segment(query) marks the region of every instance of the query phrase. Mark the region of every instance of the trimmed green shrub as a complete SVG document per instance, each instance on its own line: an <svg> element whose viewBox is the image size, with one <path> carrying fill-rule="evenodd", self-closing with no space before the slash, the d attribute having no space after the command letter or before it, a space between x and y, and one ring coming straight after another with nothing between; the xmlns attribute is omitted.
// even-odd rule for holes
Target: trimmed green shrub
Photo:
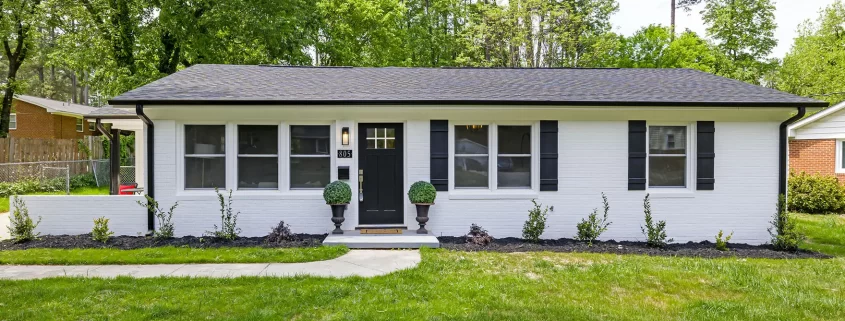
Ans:
<svg viewBox="0 0 845 321"><path fill-rule="evenodd" d="M773 225L768 230L772 238L771 241L774 249L782 251L796 251L801 243L804 241L805 237L799 230L798 232L797 224L786 211L785 204L785 197L781 194L778 199L778 202L776 206L776 212L773 217L773 221L769 222Z"/></svg>
<svg viewBox="0 0 845 321"><path fill-rule="evenodd" d="M206 234L217 238L231 241L237 239L241 231L241 229L237 227L237 218L241 212L234 212L232 208L232 190L229 189L228 198L225 198L223 194L215 187L215 192L217 195L218 201L220 205L221 219L221 225L219 228L215 223L213 231L206 232Z"/></svg>
<svg viewBox="0 0 845 321"><path fill-rule="evenodd" d="M430 183L425 181L419 181L414 183L413 183L408 192L408 196L411 203L418 204L433 204L435 200L436 196L436 190L434 186Z"/></svg>
<svg viewBox="0 0 845 321"><path fill-rule="evenodd" d="M715 248L720 251L726 251L730 248L728 248L728 243L732 237L733 236L733 232L732 231L730 235L724 236L724 235L722 230L720 230L716 236L715 244Z"/></svg>
<svg viewBox="0 0 845 321"><path fill-rule="evenodd" d="M92 230L92 239L99 242L106 243L109 239L114 233L108 228L109 219L104 217L94 219L94 227Z"/></svg>
<svg viewBox="0 0 845 321"><path fill-rule="evenodd" d="M553 207L547 207L543 209L535 200L531 200L534 206L529 212L528 220L524 224L522 234L524 239L528 241L538 243L546 227L547 215L550 210L553 211Z"/></svg>
<svg viewBox="0 0 845 321"><path fill-rule="evenodd" d="M816 214L842 213L845 209L845 188L839 184L838 179L834 176L830 175L808 174L802 172L798 174L791 173L789 178L788 191L788 202L787 204L789 211Z"/></svg>
<svg viewBox="0 0 845 321"><path fill-rule="evenodd" d="M352 192L350 186L344 182L340 181L334 181L326 186L323 192L323 196L326 204L332 205L349 204L351 199Z"/></svg>
<svg viewBox="0 0 845 321"><path fill-rule="evenodd" d="M673 239L667 239L666 228L666 222L662 220L655 223L652 218L649 194L646 194L643 202L644 206L645 222L645 226L641 226L641 230L647 239L646 241L648 246L659 248L664 248L669 243L673 241Z"/></svg>
<svg viewBox="0 0 845 321"><path fill-rule="evenodd" d="M10 222L10 226L7 227L11 237L17 243L29 241L38 239L40 234L34 232L35 228L41 223L41 217L38 217L38 221L34 222L29 215L28 210L23 200L18 197L14 197L13 205L14 209L9 218Z"/></svg>
<svg viewBox="0 0 845 321"><path fill-rule="evenodd" d="M611 223L608 219L608 215L610 207L606 195L602 192L603 212L603 218L598 218L598 209L594 209L587 219L582 219L582 221L577 224L577 231L576 239L587 242L590 247L592 244L602 233L606 231L608 227Z"/></svg>
<svg viewBox="0 0 845 321"><path fill-rule="evenodd" d="M158 227L154 232L153 237L157 239L168 239L174 237L174 227L172 221L173 213L179 202L175 202L168 211L164 211L152 197L145 195L146 201L147 202L137 201L138 204L146 208L154 213L154 215L158 221Z"/></svg>

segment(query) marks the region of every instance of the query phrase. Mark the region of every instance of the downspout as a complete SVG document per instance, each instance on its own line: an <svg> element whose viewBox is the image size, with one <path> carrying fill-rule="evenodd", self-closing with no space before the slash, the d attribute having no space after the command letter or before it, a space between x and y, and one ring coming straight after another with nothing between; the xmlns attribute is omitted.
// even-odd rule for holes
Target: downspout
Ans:
<svg viewBox="0 0 845 321"><path fill-rule="evenodd" d="M779 150L779 174L778 189L779 195L784 195L785 197L787 192L788 156L788 126L804 117L806 113L806 107L798 107L798 113L780 124Z"/></svg>
<svg viewBox="0 0 845 321"><path fill-rule="evenodd" d="M143 104L136 104L136 113L139 117L146 125L146 143L145 158L147 167L145 172L146 172L147 179L145 187L147 195L151 198L155 199L154 182L154 124L148 116L144 113ZM148 231L155 231L154 212L152 209L148 209Z"/></svg>

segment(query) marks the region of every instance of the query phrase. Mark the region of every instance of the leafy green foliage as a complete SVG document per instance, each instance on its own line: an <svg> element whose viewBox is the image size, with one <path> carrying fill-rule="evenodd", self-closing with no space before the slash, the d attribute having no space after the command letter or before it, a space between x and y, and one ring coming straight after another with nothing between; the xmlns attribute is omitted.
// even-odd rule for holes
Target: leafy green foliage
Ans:
<svg viewBox="0 0 845 321"><path fill-rule="evenodd" d="M522 235L525 240L532 242L538 242L546 227L547 215L549 211L553 211L553 207L548 207L542 208L542 204L538 204L535 200L531 200L533 207L529 212L527 221L523 225Z"/></svg>
<svg viewBox="0 0 845 321"><path fill-rule="evenodd" d="M715 243L715 248L720 251L726 251L730 248L728 248L728 243L731 239L733 235L732 231L730 235L724 236L723 230L720 230L716 236Z"/></svg>
<svg viewBox="0 0 845 321"><path fill-rule="evenodd" d="M35 228L41 223L41 217L38 217L38 221L33 221L30 216L27 208L23 200L19 197L14 197L13 205L14 209L9 217L10 225L7 227L11 237L16 242L24 242L38 239L39 233L34 232Z"/></svg>
<svg viewBox="0 0 845 321"><path fill-rule="evenodd" d="M721 57L717 63L716 73L731 78L740 80L754 84L760 84L765 75L772 72L776 64L767 58L777 44L777 40L774 35L777 26L775 22L775 7L772 0L708 0L702 14L702 18L707 28L707 35L715 40Z"/></svg>
<svg viewBox="0 0 845 321"><path fill-rule="evenodd" d="M178 202L176 202L166 211L160 207L158 202L148 195L145 195L146 201L147 202L137 201L138 204L153 212L158 222L158 227L154 232L153 236L157 239L168 239L174 237L174 226L172 220L174 210L178 206Z"/></svg>
<svg viewBox="0 0 845 321"><path fill-rule="evenodd" d="M779 195L775 213L771 222L771 226L768 231L772 238L771 243L776 250L787 251L793 251L797 250L806 237L797 228L797 224L786 211L786 200L783 194Z"/></svg>
<svg viewBox="0 0 845 321"><path fill-rule="evenodd" d="M437 195L435 187L431 183L424 181L419 181L412 184L408 192L408 196L411 203L418 204L433 204Z"/></svg>
<svg viewBox="0 0 845 321"><path fill-rule="evenodd" d="M94 219L94 226L91 234L93 240L98 242L107 243L109 239L114 233L110 230L108 224L110 219L103 217Z"/></svg>
<svg viewBox="0 0 845 321"><path fill-rule="evenodd" d="M673 239L668 239L666 232L666 222L662 220L658 221L655 223L652 216L649 194L646 194L643 202L645 218L645 226L641 226L641 230L645 237L647 245L658 248L664 248L669 243L673 241Z"/></svg>
<svg viewBox="0 0 845 321"><path fill-rule="evenodd" d="M221 217L221 226L214 225L214 230L206 232L206 235L225 240L231 241L236 240L239 236L241 229L237 227L237 219L240 213L241 212L234 212L232 208L232 190L229 190L228 197L226 197L215 187L215 192L217 196L220 207Z"/></svg>
<svg viewBox="0 0 845 321"><path fill-rule="evenodd" d="M7 197L13 195L22 195L35 193L64 191L67 186L64 178L40 179L26 179L15 182L0 182L0 197ZM96 187L97 185L93 174L89 173L70 177L70 190L87 187Z"/></svg>
<svg viewBox="0 0 845 321"><path fill-rule="evenodd" d="M469 233L466 235L466 239L467 243L469 243L482 246L487 245L493 241L493 237L489 235L486 229L484 229L480 226L473 223L471 225Z"/></svg>
<svg viewBox="0 0 845 321"><path fill-rule="evenodd" d="M813 214L842 213L845 208L845 187L841 186L837 178L833 175L807 174L803 172L797 174L791 173L788 182L788 201L787 205L790 211Z"/></svg>
<svg viewBox="0 0 845 321"><path fill-rule="evenodd" d="M594 209L587 219L582 219L582 221L577 224L577 231L576 239L582 241L587 242L590 247L592 244L602 233L606 231L611 223L608 219L608 216L610 207L606 195L602 192L603 212L601 219L598 215L598 209Z"/></svg>
<svg viewBox="0 0 845 321"><path fill-rule="evenodd" d="M813 98L825 100L833 104L845 100L845 75L842 71L842 66L845 66L845 39L843 27L845 23L845 4L840 0L836 0L821 11L815 21L806 21L798 27L798 34L790 50L783 59L782 66L779 70L777 80L777 89L800 95L821 95Z"/></svg>
<svg viewBox="0 0 845 321"><path fill-rule="evenodd" d="M351 200L351 187L343 181L334 181L326 186L323 192L323 196L326 204L333 205L348 204Z"/></svg>
<svg viewBox="0 0 845 321"><path fill-rule="evenodd" d="M283 221L280 221L277 226L272 229L265 240L265 243L270 244L280 244L286 241L293 241L297 238L291 231L290 226Z"/></svg>

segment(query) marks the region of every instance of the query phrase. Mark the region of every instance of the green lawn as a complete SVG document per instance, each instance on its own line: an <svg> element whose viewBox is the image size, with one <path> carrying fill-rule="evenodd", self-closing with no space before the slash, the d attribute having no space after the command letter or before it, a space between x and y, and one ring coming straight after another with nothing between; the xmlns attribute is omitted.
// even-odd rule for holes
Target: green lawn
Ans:
<svg viewBox="0 0 845 321"><path fill-rule="evenodd" d="M89 187L76 189L71 191L72 195L109 195L109 186L103 187ZM10 208L10 202L9 197L0 197L0 213L9 212ZM42 193L38 193L28 194L29 195L64 195L64 192L46 192Z"/></svg>
<svg viewBox="0 0 845 321"><path fill-rule="evenodd" d="M708 320L844 320L845 314L845 258L788 260L671 258L628 255L551 253L470 253L441 250L422 250L423 260L419 267L376 278L331 279L306 277L284 278L194 279L182 278L130 279L101 279L62 278L28 281L0 281L0 316L6 320L64 319L69 320L293 320Z"/></svg>
<svg viewBox="0 0 845 321"><path fill-rule="evenodd" d="M803 248L837 256L845 256L845 216L841 215L822 215L792 214L797 220L799 229L803 231L808 237L807 242L802 246Z"/></svg>
<svg viewBox="0 0 845 321"><path fill-rule="evenodd" d="M335 246L327 247L297 248L213 248L203 249L180 247L169 247L149 248L130 250L106 249L36 249L5 251L0 251L0 264L67 265L92 264L102 265L107 264L170 264L193 263L288 263L326 260L338 257L348 252L346 247Z"/></svg>

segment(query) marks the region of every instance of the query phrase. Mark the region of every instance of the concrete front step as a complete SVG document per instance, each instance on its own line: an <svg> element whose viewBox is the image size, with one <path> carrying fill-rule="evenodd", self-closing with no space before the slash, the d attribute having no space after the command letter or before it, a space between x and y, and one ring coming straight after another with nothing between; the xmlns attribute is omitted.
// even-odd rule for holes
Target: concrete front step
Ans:
<svg viewBox="0 0 845 321"><path fill-rule="evenodd" d="M417 249L424 246L431 248L439 248L440 244L437 238L429 232L429 234L418 234L414 231L404 231L402 235L394 234L362 234L358 231L344 231L344 234L340 235L330 234L323 242L324 245L344 245L353 249Z"/></svg>

